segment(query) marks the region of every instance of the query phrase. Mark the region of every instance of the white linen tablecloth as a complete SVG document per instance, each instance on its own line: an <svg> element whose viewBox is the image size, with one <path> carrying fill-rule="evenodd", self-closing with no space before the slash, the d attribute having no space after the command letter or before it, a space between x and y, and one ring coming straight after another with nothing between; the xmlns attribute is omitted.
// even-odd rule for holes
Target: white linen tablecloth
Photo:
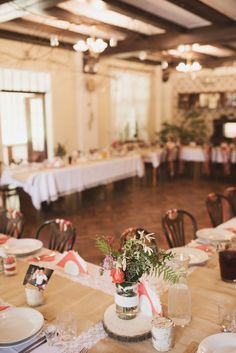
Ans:
<svg viewBox="0 0 236 353"><path fill-rule="evenodd" d="M133 155L120 158L106 159L99 161L92 161L84 162L79 165L56 168L33 169L29 167L27 168L12 169L10 168L3 171L1 179L1 184L12 184L19 187L22 187L26 193L30 195L34 206L37 210L41 208L41 203L45 201L48 202L55 201L61 196L84 190L95 186L102 185L115 181L135 176L142 177L144 174L144 168L141 156L137 155Z"/></svg>
<svg viewBox="0 0 236 353"><path fill-rule="evenodd" d="M184 146L181 148L180 155L180 159L184 161L199 162L203 162L205 161L205 157L203 148L199 146L194 147L188 146Z"/></svg>
<svg viewBox="0 0 236 353"><path fill-rule="evenodd" d="M155 150L148 150L141 153L143 157L144 162L147 163L151 163L153 168L158 168L163 161L164 161L165 157L165 153L163 149L159 149Z"/></svg>

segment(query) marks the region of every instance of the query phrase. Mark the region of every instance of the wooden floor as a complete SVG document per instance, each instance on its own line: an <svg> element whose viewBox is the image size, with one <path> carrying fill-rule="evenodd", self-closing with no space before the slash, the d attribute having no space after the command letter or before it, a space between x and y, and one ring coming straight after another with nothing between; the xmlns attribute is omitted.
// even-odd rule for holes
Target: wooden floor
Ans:
<svg viewBox="0 0 236 353"><path fill-rule="evenodd" d="M222 192L226 186L232 185L232 181L230 182L223 179L219 180L213 180L201 179L196 181L189 177L175 179L170 181L161 181L157 187L152 186L151 176L141 181L138 178L128 179L124 181L115 183L113 187L100 187L85 191L82 195L75 194L61 199L40 211L35 210L28 195L24 194L21 201L21 209L25 216L26 222L24 237L34 237L35 231L42 221L54 218L65 218L71 221L77 230L77 238L75 248L86 260L98 264L101 260L101 256L95 246L95 240L97 236L108 235L113 235L118 239L122 231L128 227L142 227L151 232L155 232L159 246L165 246L161 225L161 218L164 212L170 208L179 208L187 210L194 215L198 223L199 228L211 226L210 225L205 206L205 199L208 193L213 191L218 192ZM193 236L188 233L189 240Z"/></svg>

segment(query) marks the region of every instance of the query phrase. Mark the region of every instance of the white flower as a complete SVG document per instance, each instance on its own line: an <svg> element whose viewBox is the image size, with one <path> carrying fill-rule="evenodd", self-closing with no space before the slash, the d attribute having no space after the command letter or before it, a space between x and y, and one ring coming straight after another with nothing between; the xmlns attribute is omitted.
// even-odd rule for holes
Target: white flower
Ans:
<svg viewBox="0 0 236 353"><path fill-rule="evenodd" d="M150 256L153 252L153 249L148 246L144 245L143 244L143 249L145 253L146 253Z"/></svg>

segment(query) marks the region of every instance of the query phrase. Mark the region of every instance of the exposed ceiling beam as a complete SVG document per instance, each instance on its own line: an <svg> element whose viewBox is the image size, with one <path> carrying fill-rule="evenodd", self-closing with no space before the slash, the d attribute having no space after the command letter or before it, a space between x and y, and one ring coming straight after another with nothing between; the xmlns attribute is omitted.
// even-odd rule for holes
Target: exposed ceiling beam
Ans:
<svg viewBox="0 0 236 353"><path fill-rule="evenodd" d="M139 20L166 30L176 32L184 32L186 28L183 26L181 26L161 17L152 13L148 12L133 5L124 2L120 0L102 0L107 4L107 8L114 11L118 12L122 14Z"/></svg>
<svg viewBox="0 0 236 353"><path fill-rule="evenodd" d="M37 36L35 36L27 34L23 34L10 31L6 30L0 29L0 38L17 41L22 42L29 43L37 45L45 46L50 47L50 43L48 39ZM70 50L74 50L71 44L66 42L60 42L58 47L56 48L60 48Z"/></svg>
<svg viewBox="0 0 236 353"><path fill-rule="evenodd" d="M119 42L118 46L114 48L108 48L102 55L106 56L109 55L114 55L120 53L136 51L145 50L151 50L158 51L171 49L176 48L181 44L191 44L195 43L204 44L211 44L220 40L223 42L229 40L234 40L236 37L236 26L229 26L221 27L213 25L205 28L201 28L190 30L186 33L182 33L176 34L171 33L155 35L151 36L144 40L140 39L139 41L135 40L126 40Z"/></svg>
<svg viewBox="0 0 236 353"><path fill-rule="evenodd" d="M70 40L76 42L80 39L82 39L86 38L86 36L82 34L75 32L59 28L44 24L45 23L39 23L31 21L24 19L16 19L9 22L10 23L14 25L20 26L25 29L33 31L40 36L45 37L49 35L47 34L57 35L61 37L65 37L68 39L72 39ZM17 33L17 28L15 30Z"/></svg>
<svg viewBox="0 0 236 353"><path fill-rule="evenodd" d="M71 12L57 7L53 7L42 12L47 15L55 17L61 20L64 20L74 24L81 25L81 24L92 25L96 26L99 29L106 31L114 30L115 31L123 33L127 36L132 37L138 37L140 38L141 36L146 37L142 33L130 30L127 29L119 26L112 25L108 25L100 21L81 15L75 14Z"/></svg>
<svg viewBox="0 0 236 353"><path fill-rule="evenodd" d="M198 0L167 0L167 1L180 7L196 15L209 21L214 24L223 25L229 25L234 23L233 19L232 19L225 15L219 12L213 8Z"/></svg>
<svg viewBox="0 0 236 353"><path fill-rule="evenodd" d="M6 22L14 19L19 18L28 13L37 11L41 11L48 8L53 7L64 1L62 0L35 0L30 2L30 3L26 0L17 0L13 1L1 2L0 5L5 4L7 8L7 11L3 11L3 13L1 13L1 22Z"/></svg>
<svg viewBox="0 0 236 353"><path fill-rule="evenodd" d="M149 59L141 60L138 58L134 57L130 57L128 58L124 58L124 60L125 60L138 63L143 64L151 65L153 66L160 65L161 63L160 61L152 60Z"/></svg>
<svg viewBox="0 0 236 353"><path fill-rule="evenodd" d="M150 59L148 58L144 60L141 60L137 57L131 55L128 57L124 57L120 59L127 60L129 60L141 63L145 63L151 65L160 65L163 60L167 61L169 65L169 67L175 67L179 64L178 63L185 60L180 58L174 57L169 56L165 58L162 59L164 60L152 58ZM198 58L199 62L201 63L203 67L213 66L216 67L224 63L230 62L234 62L236 59L236 55L234 55L222 58L223 57L213 57L205 55L200 58Z"/></svg>

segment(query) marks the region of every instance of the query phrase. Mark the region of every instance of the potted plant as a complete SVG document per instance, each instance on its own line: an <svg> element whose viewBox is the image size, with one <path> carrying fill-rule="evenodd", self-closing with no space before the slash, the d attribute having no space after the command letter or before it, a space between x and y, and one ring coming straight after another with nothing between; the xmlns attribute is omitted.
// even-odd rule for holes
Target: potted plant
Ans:
<svg viewBox="0 0 236 353"><path fill-rule="evenodd" d="M67 153L66 150L65 146L60 143L57 143L56 147L55 148L55 156L60 158L62 159L66 154Z"/></svg>

